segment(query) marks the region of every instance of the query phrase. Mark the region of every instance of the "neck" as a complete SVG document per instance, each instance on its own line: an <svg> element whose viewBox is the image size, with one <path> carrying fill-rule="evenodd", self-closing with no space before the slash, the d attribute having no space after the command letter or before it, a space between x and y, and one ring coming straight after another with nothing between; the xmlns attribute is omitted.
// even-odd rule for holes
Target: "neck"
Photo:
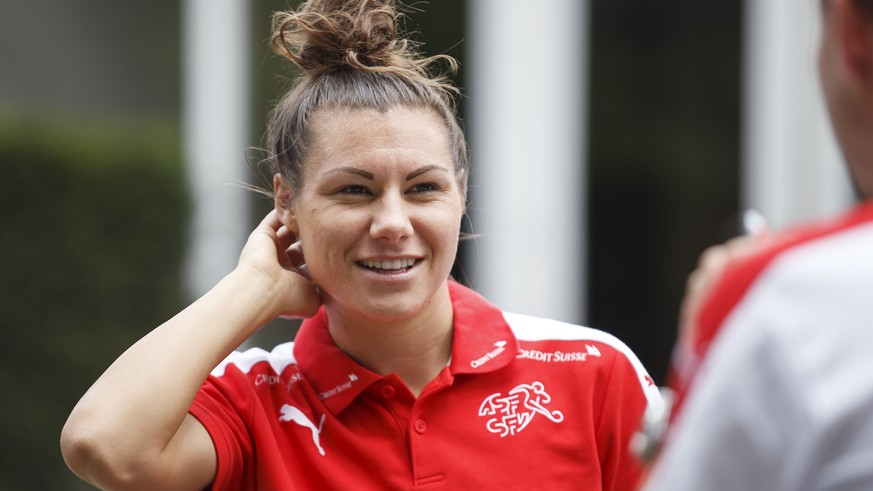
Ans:
<svg viewBox="0 0 873 491"><path fill-rule="evenodd" d="M443 286L437 293L430 303L412 317L400 320L362 319L360 315L347 314L335 308L327 307L330 334L341 349L363 366L380 375L396 373L417 398L428 383L434 379L447 364L451 353L453 325L453 311L447 286Z"/></svg>

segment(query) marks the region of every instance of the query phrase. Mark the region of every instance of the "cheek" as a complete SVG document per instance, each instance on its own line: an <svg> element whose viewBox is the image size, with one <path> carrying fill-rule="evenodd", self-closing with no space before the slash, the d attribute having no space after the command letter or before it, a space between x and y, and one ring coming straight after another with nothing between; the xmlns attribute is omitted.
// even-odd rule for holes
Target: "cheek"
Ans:
<svg viewBox="0 0 873 491"><path fill-rule="evenodd" d="M300 225L304 251L309 270L315 279L319 279L323 282L328 281L333 277L339 277L345 274L347 254L356 248L362 237L366 237L367 226L365 221L360 214L348 211L337 212L329 208L319 208L309 212L306 220L301 221Z"/></svg>
<svg viewBox="0 0 873 491"><path fill-rule="evenodd" d="M318 218L319 214L311 214L307 220L300 220L300 235L307 264L312 275L322 275L329 265L337 259L331 257L334 252L342 243L341 231L342 227L333 226L326 220Z"/></svg>
<svg viewBox="0 0 873 491"><path fill-rule="evenodd" d="M458 210L447 211L447 212L437 219L431 217L431 221L423 227L427 231L430 240L434 245L434 247L438 247L445 252L456 252L457 250L461 223L461 214Z"/></svg>

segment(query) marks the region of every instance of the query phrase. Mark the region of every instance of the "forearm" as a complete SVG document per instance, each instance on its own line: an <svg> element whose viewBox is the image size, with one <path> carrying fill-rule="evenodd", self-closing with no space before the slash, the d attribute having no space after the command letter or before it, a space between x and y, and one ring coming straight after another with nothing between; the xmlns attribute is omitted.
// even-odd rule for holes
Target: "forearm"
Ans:
<svg viewBox="0 0 873 491"><path fill-rule="evenodd" d="M156 461L179 429L198 390L212 368L259 327L270 320L269 298L263 293L266 289L253 287L252 282L262 281L245 272L236 271L226 277L210 291L187 308L137 342L116 360L86 393L73 411L65 427L62 439L65 457L78 474L88 474L91 466L117 465L125 472L145 462Z"/></svg>

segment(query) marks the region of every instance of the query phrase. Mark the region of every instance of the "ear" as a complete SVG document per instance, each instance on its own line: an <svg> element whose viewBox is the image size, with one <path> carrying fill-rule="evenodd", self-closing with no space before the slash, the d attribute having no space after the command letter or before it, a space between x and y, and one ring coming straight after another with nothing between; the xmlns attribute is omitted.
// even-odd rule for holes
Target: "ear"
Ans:
<svg viewBox="0 0 873 491"><path fill-rule="evenodd" d="M281 174L277 173L273 177L274 195L274 205L278 216L281 222L291 231L295 233L299 232L299 230L293 204L293 191Z"/></svg>
<svg viewBox="0 0 873 491"><path fill-rule="evenodd" d="M862 11L855 0L833 0L829 6L836 31L839 53L843 62L853 78L866 85L873 87L873 22L870 22L868 14Z"/></svg>

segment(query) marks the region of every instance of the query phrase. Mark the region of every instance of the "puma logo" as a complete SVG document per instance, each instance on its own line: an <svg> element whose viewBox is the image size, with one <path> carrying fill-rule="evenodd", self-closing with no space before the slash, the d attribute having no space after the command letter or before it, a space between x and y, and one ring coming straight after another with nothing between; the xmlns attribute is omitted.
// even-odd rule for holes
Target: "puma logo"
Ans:
<svg viewBox="0 0 873 491"><path fill-rule="evenodd" d="M280 409L281 415L278 420L282 422L291 421L303 427L307 428L311 431L313 441L319 452L323 457L326 453L320 444L320 435L325 419L325 414L322 415L318 427L299 409L289 404L285 404Z"/></svg>

